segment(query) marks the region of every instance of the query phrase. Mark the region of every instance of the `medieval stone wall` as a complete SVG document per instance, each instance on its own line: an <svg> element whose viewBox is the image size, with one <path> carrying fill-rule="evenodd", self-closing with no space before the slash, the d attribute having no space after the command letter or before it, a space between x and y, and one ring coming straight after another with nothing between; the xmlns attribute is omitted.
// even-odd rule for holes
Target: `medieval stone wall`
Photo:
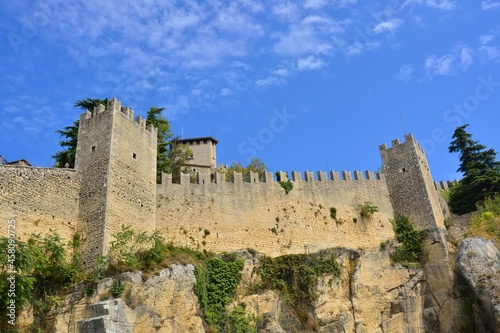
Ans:
<svg viewBox="0 0 500 333"><path fill-rule="evenodd" d="M274 256L286 253L295 253L314 252L321 249L342 246L359 249L378 247L382 241L395 237L389 219L394 216L385 179L377 179L369 172L367 179L358 171L353 178L350 173L344 172L342 180L336 172L329 180L322 171L315 180L312 173L306 172L303 180L300 173L293 172L293 188L287 195L280 184L274 180L271 173L266 173L265 182L259 181L256 174L251 173L251 182L243 182L241 174L235 173L233 182L225 182L225 174L216 174L213 183L208 174L199 174L198 184L190 184L188 175L182 175L180 184L171 183L171 175L163 175L162 183L157 186L157 230L168 239L173 239L175 243L218 252L249 248ZM360 217L360 205L370 202L379 209L370 219ZM331 217L331 208L335 208L335 219Z"/></svg>
<svg viewBox="0 0 500 333"><path fill-rule="evenodd" d="M40 168L20 166L8 166L2 165L0 169L0 220L5 226L8 219L14 219L16 223L16 237L21 240L26 240L32 233L39 234L44 234L51 229L55 231L65 240L69 240L75 232L78 219L79 194L81 179L81 174L71 169L62 169ZM7 237L6 230L2 237Z"/></svg>

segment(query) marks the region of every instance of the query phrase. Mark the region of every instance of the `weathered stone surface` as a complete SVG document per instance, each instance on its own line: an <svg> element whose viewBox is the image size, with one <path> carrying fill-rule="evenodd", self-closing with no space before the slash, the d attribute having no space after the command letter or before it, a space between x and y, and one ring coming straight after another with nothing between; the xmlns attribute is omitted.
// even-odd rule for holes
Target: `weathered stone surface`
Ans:
<svg viewBox="0 0 500 333"><path fill-rule="evenodd" d="M478 328L483 328L484 332L500 332L500 252L491 241L480 238L467 238L461 243L457 258L457 264L462 275L468 283L477 299L474 311L477 317L478 323Z"/></svg>
<svg viewBox="0 0 500 333"><path fill-rule="evenodd" d="M114 299L112 300L104 301L91 304L86 307L86 315L88 319L85 319L78 321L78 333L113 333L117 332L124 333L132 333L132 327L127 317L125 309L126 307L121 299Z"/></svg>
<svg viewBox="0 0 500 333"><path fill-rule="evenodd" d="M104 298L109 298L112 279L104 279L98 284L96 293L91 297L85 297L82 288L68 295L59 307L49 317L44 325L48 331L55 333L92 333L96 332L109 333L113 332L156 333L171 333L186 332L201 333L205 332L199 310L198 300L193 291L193 286L196 281L193 265L172 265L171 269L164 269L154 276L143 282L141 273L124 273L118 277L125 287L122 298L100 301Z"/></svg>

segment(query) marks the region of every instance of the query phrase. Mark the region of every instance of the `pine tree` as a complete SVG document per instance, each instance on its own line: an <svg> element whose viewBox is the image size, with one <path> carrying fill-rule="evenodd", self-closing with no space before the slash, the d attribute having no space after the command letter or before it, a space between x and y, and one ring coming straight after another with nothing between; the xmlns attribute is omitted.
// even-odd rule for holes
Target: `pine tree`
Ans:
<svg viewBox="0 0 500 333"><path fill-rule="evenodd" d="M51 156L55 161L55 167L62 168L66 166L66 162L69 166L69 168L74 168L75 159L76 155L77 141L79 125L79 121L77 119L72 126L67 126L62 130L58 130L56 131L60 136L65 138L65 140L60 140L59 145L65 149L57 152ZM88 98L86 99L78 100L74 105L74 107L77 107L85 111L89 110L92 114L94 107L100 104L106 105L108 100L107 98L103 99L96 99Z"/></svg>
<svg viewBox="0 0 500 333"><path fill-rule="evenodd" d="M465 130L469 124L456 128L452 137L454 140L450 143L449 150L450 153L460 153L460 165L457 171L462 172L464 176L457 185L450 189L450 205L453 211L458 214L463 214L476 210L476 204L500 192L500 162L496 161L496 152L492 149L487 149L487 147L472 139L472 135Z"/></svg>

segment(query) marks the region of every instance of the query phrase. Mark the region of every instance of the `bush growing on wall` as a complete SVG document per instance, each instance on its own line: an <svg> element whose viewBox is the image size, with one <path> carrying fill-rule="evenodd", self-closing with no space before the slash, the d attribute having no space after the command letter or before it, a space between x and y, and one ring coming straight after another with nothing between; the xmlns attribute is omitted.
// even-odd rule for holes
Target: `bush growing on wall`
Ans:
<svg viewBox="0 0 500 333"><path fill-rule="evenodd" d="M397 239L400 244L390 256L391 259L395 262L400 263L406 266L413 264L419 264L423 258L423 243L426 236L427 230L418 230L414 229L408 217L397 213L391 221Z"/></svg>

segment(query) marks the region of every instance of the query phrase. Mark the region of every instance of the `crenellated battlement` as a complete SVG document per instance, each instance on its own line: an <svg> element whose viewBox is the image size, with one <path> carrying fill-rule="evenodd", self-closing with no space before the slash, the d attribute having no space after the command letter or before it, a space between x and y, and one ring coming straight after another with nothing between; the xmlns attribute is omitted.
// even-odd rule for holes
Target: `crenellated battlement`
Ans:
<svg viewBox="0 0 500 333"><path fill-rule="evenodd" d="M378 172L366 171L365 172L357 171L352 172L343 170L341 173L334 171L326 172L322 171L318 171L315 177L313 172L305 171L302 173L295 171L291 171L291 177L288 176L288 172L279 171L273 174L272 172L265 172L260 179L259 173L250 172L248 177L243 177L243 174L239 172L233 172L229 181L226 180L226 174L218 172L213 174L198 172L194 173L194 177L187 173L181 173L179 177L174 181L172 174L162 173L161 178L161 185L167 185L172 184L179 185L194 184L198 185L211 184L219 184L219 185L244 183L253 184L261 183L264 184L277 184L281 181L285 181L289 180L294 183L305 182L313 182L332 183L356 181L385 181L384 175Z"/></svg>
<svg viewBox="0 0 500 333"><path fill-rule="evenodd" d="M121 102L114 98L110 100L109 99L106 106L101 104L95 107L92 112L88 110L80 115L80 122L88 121L91 119L97 119L100 114L107 113L113 115L118 114L126 118L135 123L140 127L156 135L157 129L151 124L147 125L146 120L139 115L134 118L134 111L126 105L122 107Z"/></svg>
<svg viewBox="0 0 500 333"><path fill-rule="evenodd" d="M382 151L390 150L397 147L403 146L412 145L416 147L420 150L421 153L425 153L423 149L410 132L409 134L404 134L405 142L399 142L401 141L397 138L393 140L391 140L391 143L392 147L388 147L385 143L380 145L379 144L379 149L382 153Z"/></svg>
<svg viewBox="0 0 500 333"><path fill-rule="evenodd" d="M440 191L443 190L449 190L449 188L459 183L458 182L457 180L456 180L452 180L454 181L439 181L441 182L434 181L434 183L436 190Z"/></svg>

